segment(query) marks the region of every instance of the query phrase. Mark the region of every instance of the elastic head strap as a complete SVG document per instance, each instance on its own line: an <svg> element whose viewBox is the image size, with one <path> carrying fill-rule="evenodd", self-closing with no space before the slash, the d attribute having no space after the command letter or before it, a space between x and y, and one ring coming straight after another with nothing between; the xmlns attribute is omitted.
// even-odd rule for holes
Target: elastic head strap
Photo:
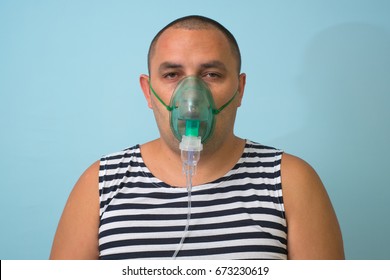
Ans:
<svg viewBox="0 0 390 280"><path fill-rule="evenodd" d="M229 100L223 105L218 109L214 109L212 110L213 114L217 115L218 114L224 109L233 101L236 96L238 92L238 89L233 96L232 96L230 100Z"/></svg>
<svg viewBox="0 0 390 280"><path fill-rule="evenodd" d="M160 102L168 111L172 111L173 109L174 108L170 106L165 104L164 102L158 95L154 90L151 84L150 79L149 81L149 86L151 90L154 95Z"/></svg>

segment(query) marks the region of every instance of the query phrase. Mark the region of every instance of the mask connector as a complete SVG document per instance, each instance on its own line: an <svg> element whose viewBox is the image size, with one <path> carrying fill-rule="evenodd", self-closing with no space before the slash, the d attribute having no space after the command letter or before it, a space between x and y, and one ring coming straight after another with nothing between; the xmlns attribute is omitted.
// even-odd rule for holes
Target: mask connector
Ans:
<svg viewBox="0 0 390 280"><path fill-rule="evenodd" d="M197 164L200 158L200 152L202 151L203 147L200 136L189 136L183 135L182 140L179 145L181 152L181 157L183 165L183 172L191 176L195 174Z"/></svg>

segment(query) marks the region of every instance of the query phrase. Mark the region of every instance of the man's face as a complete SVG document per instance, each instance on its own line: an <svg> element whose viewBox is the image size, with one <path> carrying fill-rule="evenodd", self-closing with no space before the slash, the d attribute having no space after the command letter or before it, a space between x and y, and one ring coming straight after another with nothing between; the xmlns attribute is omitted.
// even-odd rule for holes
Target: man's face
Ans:
<svg viewBox="0 0 390 280"><path fill-rule="evenodd" d="M216 125L213 137L208 141L213 143L213 140L233 135L233 128L236 110L238 106L240 106L245 79L237 71L237 62L229 44L223 33L215 29L193 30L169 28L161 35L156 44L150 60L150 82L155 90L166 104L169 104L173 92L178 82L186 76L197 76L204 80L208 85L212 93L215 103L216 108L218 108L227 102L238 89L239 93L233 102L223 111L216 118ZM174 145L177 149L177 141L170 130L169 119L169 113L155 97L149 94L150 98L148 99L149 107L153 108L154 112L161 136L168 143L175 143Z"/></svg>

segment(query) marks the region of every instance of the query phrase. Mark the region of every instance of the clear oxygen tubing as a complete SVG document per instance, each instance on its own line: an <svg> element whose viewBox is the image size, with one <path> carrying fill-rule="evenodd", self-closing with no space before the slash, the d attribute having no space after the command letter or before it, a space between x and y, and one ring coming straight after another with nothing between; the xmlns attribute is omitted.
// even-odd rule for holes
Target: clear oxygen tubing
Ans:
<svg viewBox="0 0 390 280"><path fill-rule="evenodd" d="M183 161L183 171L186 177L186 186L188 197L188 202L186 223L184 231L179 244L178 244L177 248L172 257L172 259L176 259L179 252L182 248L185 240L188 234L190 221L191 217L191 202L192 182L192 178L195 173L197 164L199 160L200 156L200 152L202 149L202 145L200 142L200 137L189 137L183 136L182 144L180 144L182 163Z"/></svg>

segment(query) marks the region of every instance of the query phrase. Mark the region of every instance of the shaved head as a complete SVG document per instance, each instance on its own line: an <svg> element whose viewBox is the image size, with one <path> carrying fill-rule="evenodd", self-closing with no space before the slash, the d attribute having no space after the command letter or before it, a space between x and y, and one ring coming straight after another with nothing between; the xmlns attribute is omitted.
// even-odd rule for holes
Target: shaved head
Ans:
<svg viewBox="0 0 390 280"><path fill-rule="evenodd" d="M229 30L228 30L218 22L206 17L193 15L180 18L170 23L158 32L156 36L153 39L150 45L148 55L148 70L150 76L150 68L151 60L153 56L155 51L155 47L158 40L161 35L165 31L170 28L178 29L195 30L205 30L214 29L218 30L223 33L223 34L229 43L232 53L235 58L237 62L237 70L239 74L241 70L241 56L239 48L236 40Z"/></svg>

